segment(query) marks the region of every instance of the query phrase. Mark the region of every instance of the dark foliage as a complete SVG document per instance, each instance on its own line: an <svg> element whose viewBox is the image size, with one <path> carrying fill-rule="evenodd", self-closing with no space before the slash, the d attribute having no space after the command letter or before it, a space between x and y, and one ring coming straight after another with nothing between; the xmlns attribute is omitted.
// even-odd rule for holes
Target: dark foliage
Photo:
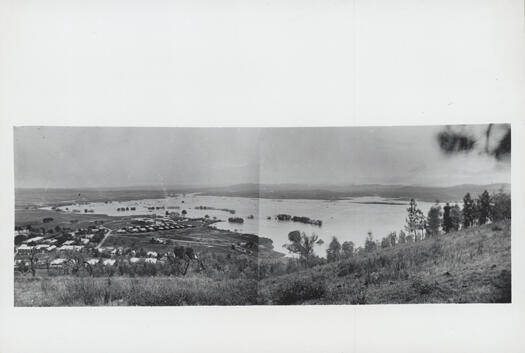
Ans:
<svg viewBox="0 0 525 353"><path fill-rule="evenodd" d="M295 278L289 281L282 282L272 294L272 301L276 304L283 305L300 304L305 301L313 299L322 299L327 293L327 286L323 279L319 277L305 277Z"/></svg>

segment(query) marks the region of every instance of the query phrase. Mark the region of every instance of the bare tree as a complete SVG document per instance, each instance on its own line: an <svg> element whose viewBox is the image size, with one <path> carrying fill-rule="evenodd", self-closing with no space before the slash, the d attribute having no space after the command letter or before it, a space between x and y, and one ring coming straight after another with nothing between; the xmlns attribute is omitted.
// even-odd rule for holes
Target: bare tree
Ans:
<svg viewBox="0 0 525 353"><path fill-rule="evenodd" d="M292 253L298 254L305 265L308 266L309 263L314 254L314 247L317 243L319 238L315 233L309 236L304 233L300 233L299 231L293 231L288 234L288 236L290 243L282 246Z"/></svg>
<svg viewBox="0 0 525 353"><path fill-rule="evenodd" d="M199 266L199 270L205 269L203 262L199 259L198 255L193 248L189 247L180 246L176 246L173 250L174 257L168 255L168 260L173 265L171 266L176 266L178 272L183 276L185 276L187 272L192 261L196 262ZM180 262L182 262L182 267L180 263Z"/></svg>
<svg viewBox="0 0 525 353"><path fill-rule="evenodd" d="M29 255L30 269L33 277L35 277L36 274L36 270L35 265L38 260L37 256L38 252L35 246L33 246L30 251Z"/></svg>

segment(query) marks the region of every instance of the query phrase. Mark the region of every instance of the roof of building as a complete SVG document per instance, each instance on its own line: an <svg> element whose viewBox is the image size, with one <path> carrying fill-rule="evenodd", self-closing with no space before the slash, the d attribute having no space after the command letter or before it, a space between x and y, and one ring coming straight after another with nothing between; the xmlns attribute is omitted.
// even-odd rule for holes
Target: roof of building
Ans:
<svg viewBox="0 0 525 353"><path fill-rule="evenodd" d="M61 258L57 258L50 262L52 263L49 264L53 265L57 265L65 263L67 260L68 259Z"/></svg>
<svg viewBox="0 0 525 353"><path fill-rule="evenodd" d="M34 237L26 240L22 243L29 243L39 241L44 239L44 237L40 236L36 236L38 237Z"/></svg>

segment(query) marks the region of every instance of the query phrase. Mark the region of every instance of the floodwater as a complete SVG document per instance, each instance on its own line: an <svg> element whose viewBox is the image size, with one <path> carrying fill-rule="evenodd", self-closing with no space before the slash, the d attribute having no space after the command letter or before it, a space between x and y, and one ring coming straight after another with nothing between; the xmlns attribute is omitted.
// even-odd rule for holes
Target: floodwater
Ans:
<svg viewBox="0 0 525 353"><path fill-rule="evenodd" d="M324 257L328 244L335 235L340 242L351 241L357 246L363 246L368 232L372 232L375 239L379 239L394 231L398 232L404 228L407 212L408 202L377 197L362 197L350 199L330 201L326 200L264 199L233 197L205 196L190 194L160 199L151 199L104 203L91 203L84 205L71 205L61 207L62 211L68 208L67 212L80 211L79 216L84 213L84 209L92 210L97 214L104 214L112 216L120 216L154 214L164 215L166 211L181 213L185 209L189 218L203 217L207 215L211 218L215 217L221 221L214 224L215 228L254 234L272 239L276 251L287 253L282 244L287 243L288 232L296 230L309 234L316 233L325 243L317 246L316 253ZM294 216L303 216L322 221L322 226L318 226L289 221L277 221L276 214L288 214ZM418 206L426 215L433 203L425 202L418 202ZM229 217L244 217L244 224L227 222ZM196 209L199 206L236 210L234 215L225 210L203 209ZM134 211L117 211L117 208L136 207ZM380 204L376 202L386 202L394 204ZM155 210L148 210L148 207L155 207Z"/></svg>

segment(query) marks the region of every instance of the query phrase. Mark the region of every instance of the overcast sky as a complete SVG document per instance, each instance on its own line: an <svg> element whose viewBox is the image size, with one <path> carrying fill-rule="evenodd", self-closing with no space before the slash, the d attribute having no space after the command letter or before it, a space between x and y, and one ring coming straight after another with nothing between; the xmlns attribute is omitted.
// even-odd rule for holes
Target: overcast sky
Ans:
<svg viewBox="0 0 525 353"><path fill-rule="evenodd" d="M436 140L436 133L443 127L261 128L145 128L19 127L14 129L16 187L95 187L190 184L224 185L248 182L270 184L280 183L327 184L370 183L424 185L452 185L470 183L510 182L510 164L497 162L492 158L473 154L450 157L440 153Z"/></svg>
<svg viewBox="0 0 525 353"><path fill-rule="evenodd" d="M480 122L522 122L525 110L524 83L523 4L519 2L480 1L438 2L409 0L395 1L352 1L330 0L285 1L129 1L124 9L120 1L28 0L9 2L9 15L0 24L0 33L10 34L0 42L0 114L9 134L12 126L255 126L406 125ZM15 135L15 163L16 186L66 187L189 184L280 183L390 183L440 185L509 181L509 166L478 156L444 158L435 144L435 128L423 128L235 130L18 128ZM10 147L3 150L11 159Z"/></svg>

